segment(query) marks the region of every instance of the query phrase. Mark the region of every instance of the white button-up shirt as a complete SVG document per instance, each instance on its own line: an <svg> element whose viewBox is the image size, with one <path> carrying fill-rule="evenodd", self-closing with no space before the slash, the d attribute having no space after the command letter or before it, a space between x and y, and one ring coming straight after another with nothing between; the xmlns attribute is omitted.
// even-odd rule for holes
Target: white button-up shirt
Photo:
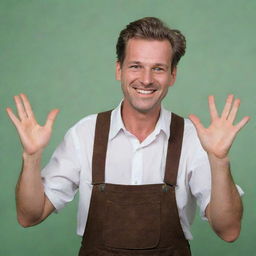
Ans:
<svg viewBox="0 0 256 256"><path fill-rule="evenodd" d="M42 177L45 189L45 193L56 209L58 211L74 198L75 194L79 189L79 198L77 232L78 235L83 235L87 219L92 189L92 157L96 119L97 115L91 115L81 120L68 131L63 141L55 151L49 163L42 171ZM111 122L107 152L106 159L105 182L116 184L135 185L163 183L168 140L170 133L170 129L171 113L162 108L160 116L154 131L141 143L133 134L126 130L121 117L121 104L111 113ZM202 218L205 218L205 209L210 200L211 182L211 173L208 158L200 143L195 129L190 120L185 119L184 135L177 180L176 197L180 220L184 233L187 239L192 239L190 228L194 218L196 206L198 204Z"/></svg>

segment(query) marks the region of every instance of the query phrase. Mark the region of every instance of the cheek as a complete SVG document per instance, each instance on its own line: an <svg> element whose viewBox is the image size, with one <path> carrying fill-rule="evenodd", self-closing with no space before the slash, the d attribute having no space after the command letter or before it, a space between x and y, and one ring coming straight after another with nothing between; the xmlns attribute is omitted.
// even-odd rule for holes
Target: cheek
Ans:
<svg viewBox="0 0 256 256"><path fill-rule="evenodd" d="M130 83L138 79L138 74L137 74L134 72L126 72L128 73L123 73L121 77L121 80L125 83Z"/></svg>
<svg viewBox="0 0 256 256"><path fill-rule="evenodd" d="M167 76L167 78L166 76L164 80L163 78L163 82L167 87L168 85L168 87L172 85L174 81L173 78L173 76Z"/></svg>
<svg viewBox="0 0 256 256"><path fill-rule="evenodd" d="M171 82L171 78L166 76L158 76L156 80L157 81L164 87L170 84Z"/></svg>

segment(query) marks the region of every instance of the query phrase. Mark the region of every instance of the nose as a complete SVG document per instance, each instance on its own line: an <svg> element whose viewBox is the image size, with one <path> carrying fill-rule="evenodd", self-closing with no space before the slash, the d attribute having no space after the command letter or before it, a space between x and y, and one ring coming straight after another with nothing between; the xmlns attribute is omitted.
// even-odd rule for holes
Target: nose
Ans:
<svg viewBox="0 0 256 256"><path fill-rule="evenodd" d="M140 79L142 84L145 86L151 85L153 82L153 75L151 70L144 69L142 73L141 74L141 79Z"/></svg>

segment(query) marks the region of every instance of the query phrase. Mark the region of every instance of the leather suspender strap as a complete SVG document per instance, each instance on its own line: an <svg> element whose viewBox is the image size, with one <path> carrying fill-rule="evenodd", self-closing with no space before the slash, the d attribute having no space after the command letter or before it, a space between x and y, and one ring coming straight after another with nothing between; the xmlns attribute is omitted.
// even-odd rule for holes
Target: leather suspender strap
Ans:
<svg viewBox="0 0 256 256"><path fill-rule="evenodd" d="M108 136L110 127L111 113L113 111L107 111L98 114L96 122L95 133L92 164L92 183L93 185L105 183L105 168L106 156L108 141Z"/></svg>
<svg viewBox="0 0 256 256"><path fill-rule="evenodd" d="M165 183L172 186L176 186L177 177L180 158L182 145L184 128L184 119L176 114L172 113L171 123L170 128L170 135L168 143L168 147L166 159L165 177L164 180Z"/></svg>

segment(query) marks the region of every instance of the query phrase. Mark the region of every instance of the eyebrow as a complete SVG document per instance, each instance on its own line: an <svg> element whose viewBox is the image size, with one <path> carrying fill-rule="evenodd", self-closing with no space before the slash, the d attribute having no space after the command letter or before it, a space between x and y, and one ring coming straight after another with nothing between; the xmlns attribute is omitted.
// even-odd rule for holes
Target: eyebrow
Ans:
<svg viewBox="0 0 256 256"><path fill-rule="evenodd" d="M141 64L141 62L137 61L132 61L128 62L128 64Z"/></svg>

